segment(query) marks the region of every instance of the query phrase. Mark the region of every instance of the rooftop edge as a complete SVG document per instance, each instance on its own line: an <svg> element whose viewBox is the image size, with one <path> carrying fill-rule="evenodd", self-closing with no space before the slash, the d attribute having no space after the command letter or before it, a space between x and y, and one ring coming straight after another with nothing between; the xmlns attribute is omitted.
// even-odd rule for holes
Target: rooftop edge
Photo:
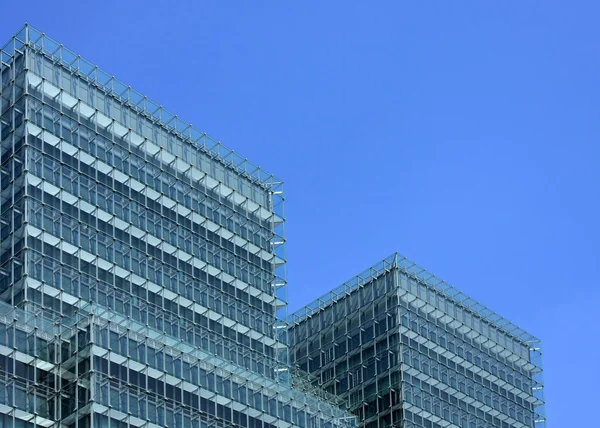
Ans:
<svg viewBox="0 0 600 428"><path fill-rule="evenodd" d="M200 130L163 107L83 58L27 23L0 49L0 60L7 63L13 55L15 50L30 45L40 49L43 53L86 80L90 81L133 109L158 122L168 130L177 134L182 140L186 141L221 161L224 165L233 169L252 180L267 187L280 186L283 182L275 176L258 166Z"/></svg>
<svg viewBox="0 0 600 428"><path fill-rule="evenodd" d="M414 278L418 281L442 293L477 316L488 321L497 328L521 342L530 346L541 343L539 339L509 321L485 306L407 258L396 252L389 256L325 294L291 314L287 321L291 323L301 321L322 309L331 305L334 301L359 288L363 285L391 270L397 269Z"/></svg>

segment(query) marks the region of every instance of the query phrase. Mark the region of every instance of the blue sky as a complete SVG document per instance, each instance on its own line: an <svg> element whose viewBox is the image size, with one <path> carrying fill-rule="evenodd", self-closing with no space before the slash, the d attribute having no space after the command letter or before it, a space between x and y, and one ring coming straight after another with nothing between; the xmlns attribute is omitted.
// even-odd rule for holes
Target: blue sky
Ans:
<svg viewBox="0 0 600 428"><path fill-rule="evenodd" d="M533 1L469 2L456 0L444 2L176 2L123 1L81 2L27 2L27 8L11 1L3 5L0 40L6 40L27 21L286 181L287 248L290 309L295 310L396 250L544 340L549 427L589 427L599 381L600 337L595 316L600 306L599 280L594 271L599 266L600 210L599 186L600 35L597 24L600 6L594 2Z"/></svg>

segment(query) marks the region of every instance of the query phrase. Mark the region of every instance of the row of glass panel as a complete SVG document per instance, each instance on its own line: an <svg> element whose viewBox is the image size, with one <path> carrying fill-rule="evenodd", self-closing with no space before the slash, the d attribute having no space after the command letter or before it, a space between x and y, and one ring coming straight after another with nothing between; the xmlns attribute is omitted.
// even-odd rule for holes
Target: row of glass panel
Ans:
<svg viewBox="0 0 600 428"><path fill-rule="evenodd" d="M424 319L416 314L416 308L409 306L411 310L403 311L400 321L402 325L430 342L431 346L437 345L444 349L439 352L449 351L453 355L459 356L461 360L466 360L466 365L474 365L485 372L506 382L529 394L531 393L531 372L521 365L505 357L501 357L485 347L474 346L472 342L463 340L447 331ZM418 350L420 345L412 339L410 344ZM427 352L427 346L421 345L422 352Z"/></svg>
<svg viewBox="0 0 600 428"><path fill-rule="evenodd" d="M272 218L261 218L255 211L250 211L248 204L234 202L235 194L231 192L228 196L217 190L219 183L213 180L213 189L201 177L192 179L176 170L157 156L130 144L120 138L113 141L98 134L84 118L82 123L64 113L54 109L49 105L44 104L34 96L29 96L27 100L28 120L63 140L57 148L47 143L43 145L44 152L78 169L83 169L92 178L113 183L113 176L118 177L113 184L128 198L133 182L141 189L149 186L162 193L174 201L204 216L209 215L210 219L234 232L236 228L250 228L249 238L253 239L253 235L260 232L266 236L272 233ZM218 209L219 217L212 210L206 211L205 206L211 206L214 210ZM112 172L113 168L127 175L122 177ZM79 153L80 150L93 156L88 159ZM22 100L17 103L18 110L23 111ZM86 159L87 163L78 160L78 158ZM56 139L47 135L45 139ZM124 182L130 183L125 187ZM269 246L262 247L268 250ZM80 168L76 167L81 162ZM262 245L258 240L257 245ZM29 128L34 129L30 124Z"/></svg>
<svg viewBox="0 0 600 428"><path fill-rule="evenodd" d="M239 175L240 169L234 174L229 173L235 166L225 166L223 161L208 154L195 145L181 139L177 133L165 129L164 125L115 100L112 95L108 94L93 83L89 83L69 70L30 48L27 52L27 66L32 72L68 93L76 100L80 100L91 107L92 111L96 111L118 122L126 128L152 141L158 145L166 148L174 155L195 166L202 171L211 172L215 179L224 182L228 177L231 187L248 197L252 197L258 204L268 206L268 192L252 192L260 183Z"/></svg>
<svg viewBox="0 0 600 428"><path fill-rule="evenodd" d="M196 314L193 321L187 321L179 315L165 310L165 302L159 295L154 304L148 304L113 285L131 286L131 282L111 280L109 275L104 275L109 282L101 281L94 265L90 265L90 269L82 270L78 278L69 278L71 271L63 254L61 263L61 251L48 247L43 256L36 251L29 251L29 276L56 288L69 287L76 291L74 287L78 286L79 295L74 295L86 301L93 301L112 310L121 310L124 315L178 338L216 355L224 357L249 369L273 377L277 364L273 348L263 346L259 341L251 339L243 333L237 333L219 322L207 320L204 315ZM47 310L55 310L55 305L49 306L45 299L46 293L28 291L28 299L43 306ZM59 295L52 300L60 305L62 300ZM146 292L143 284L136 288L142 293ZM32 249L37 246L32 239Z"/></svg>
<svg viewBox="0 0 600 428"><path fill-rule="evenodd" d="M119 208L126 222L137 220L134 216L129 217L124 216L135 208L132 214L140 215L144 219L153 213L157 218L153 224L162 219L166 222L173 218L182 227L192 232L199 226L206 227L204 222L191 221L189 216L178 215L178 208L174 202L170 207L161 202L161 197L156 201L146 196L142 184L138 190L113 179L111 172L101 172L96 168L78 160L77 153L67 154L36 137L30 136L27 142L38 150L29 150L30 169L38 176L43 176L58 187L64 188L70 193L78 197L82 197L94 205L102 204L100 208L111 214L116 214L115 209ZM232 231L239 232L240 236L256 241L264 248L271 248L272 230L263 229L231 211L228 215L221 212L228 209L226 205L206 199L201 203L195 199L196 193L191 191L189 199L195 201L199 205L190 207L194 212L207 215L218 224L225 223ZM256 264L261 265L260 258L252 253L247 253L247 257ZM174 242L171 244L185 246L183 242ZM138 226L146 230L145 222ZM157 238L161 238L161 232L157 231ZM235 218L239 221L234 224ZM228 218L226 221L218 220Z"/></svg>
<svg viewBox="0 0 600 428"><path fill-rule="evenodd" d="M420 381L416 371L412 376L406 372L402 378L407 382L403 384L404 397L407 401L430 412L432 400L436 403L443 404L447 407L454 408L465 408L473 405L482 406L476 416L483 419L487 413L495 416L498 412L515 420L512 426L519 428L521 424L515 424L516 420L530 427L533 419L533 405L517 397L518 403L513 394L512 400L499 391L484 387L463 375L450 370L440 371L438 376L430 375L430 371L424 372L420 363L426 358L422 356L404 362L427 376L428 382ZM417 397L424 397L423 402Z"/></svg>
<svg viewBox="0 0 600 428"><path fill-rule="evenodd" d="M273 307L272 298L265 301L236 286L231 285L195 267L188 261L184 261L160 249L159 245L151 245L148 238L136 236L135 231L122 230L113 226L113 222L99 220L94 213L88 213L63 200L69 196L61 195L53 196L46 192L42 192L38 186L29 186L27 190L29 195L28 212L32 224L75 246L104 259L138 275L149 279L189 298L194 297L189 293L195 293L190 288L194 282L200 281L219 295L224 292L233 298L240 299L260 312L267 319L273 315ZM231 255L216 249L214 244L199 241L203 244L199 249L199 255L207 261L213 260L212 266L223 266L225 260L237 267L236 259L231 260ZM262 278L263 274L254 267L251 273Z"/></svg>

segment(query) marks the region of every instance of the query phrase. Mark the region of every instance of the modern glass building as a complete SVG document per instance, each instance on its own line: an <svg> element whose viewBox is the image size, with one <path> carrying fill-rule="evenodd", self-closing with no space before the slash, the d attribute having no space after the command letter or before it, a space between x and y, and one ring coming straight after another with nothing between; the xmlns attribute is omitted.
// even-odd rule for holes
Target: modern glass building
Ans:
<svg viewBox="0 0 600 428"><path fill-rule="evenodd" d="M287 346L283 195L282 182L34 28L25 25L0 51L0 146L1 150L0 325L0 427L301 427L328 428L354 426L357 420L337 406L335 398L290 370Z"/></svg>
<svg viewBox="0 0 600 428"><path fill-rule="evenodd" d="M540 341L404 257L394 254L292 315L290 325L291 362L315 376L315 382L328 392L339 396L345 400L347 408L358 416L363 427L447 428L545 428Z"/></svg>

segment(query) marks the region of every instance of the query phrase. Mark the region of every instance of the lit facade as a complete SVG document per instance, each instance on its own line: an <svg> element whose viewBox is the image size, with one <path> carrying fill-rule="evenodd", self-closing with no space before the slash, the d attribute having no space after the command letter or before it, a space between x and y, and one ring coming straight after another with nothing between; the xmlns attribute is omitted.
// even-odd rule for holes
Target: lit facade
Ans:
<svg viewBox="0 0 600 428"><path fill-rule="evenodd" d="M282 182L30 26L26 26L1 49L1 153L0 322L0 426L28 427L310 427L329 428L354 426L357 420L335 405L335 399L290 370L287 348L283 196Z"/></svg>
<svg viewBox="0 0 600 428"><path fill-rule="evenodd" d="M447 428L545 428L540 341L407 259L394 254L292 315L290 319L290 346L292 363L314 375L316 384L345 400L347 408L358 415L363 427Z"/></svg>

